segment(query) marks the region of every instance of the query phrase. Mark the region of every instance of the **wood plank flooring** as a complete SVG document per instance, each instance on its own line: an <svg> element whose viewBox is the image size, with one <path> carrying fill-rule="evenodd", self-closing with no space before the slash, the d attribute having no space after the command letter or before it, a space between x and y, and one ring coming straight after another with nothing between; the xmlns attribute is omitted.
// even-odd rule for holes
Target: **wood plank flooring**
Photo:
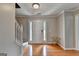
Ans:
<svg viewBox="0 0 79 59"><path fill-rule="evenodd" d="M53 45L46 45L46 46L45 50L46 49L45 53L46 51L46 56L79 56L79 51L71 50L63 50L60 46L56 44L51 44ZM34 44L36 45L31 45L32 47L32 53L31 51L32 55L33 56L43 56L44 53L44 49L45 45L37 44L39 45ZM24 48L23 52L24 50L24 56L29 56L29 52L31 50L29 48L31 47L26 47L28 48Z"/></svg>

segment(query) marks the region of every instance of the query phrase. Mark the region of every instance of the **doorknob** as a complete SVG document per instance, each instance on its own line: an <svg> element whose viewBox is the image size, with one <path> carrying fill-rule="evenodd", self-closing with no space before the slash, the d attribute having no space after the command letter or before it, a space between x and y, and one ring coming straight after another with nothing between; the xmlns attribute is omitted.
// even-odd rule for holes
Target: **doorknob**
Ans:
<svg viewBox="0 0 79 59"><path fill-rule="evenodd" d="M43 30L40 31L43 32Z"/></svg>

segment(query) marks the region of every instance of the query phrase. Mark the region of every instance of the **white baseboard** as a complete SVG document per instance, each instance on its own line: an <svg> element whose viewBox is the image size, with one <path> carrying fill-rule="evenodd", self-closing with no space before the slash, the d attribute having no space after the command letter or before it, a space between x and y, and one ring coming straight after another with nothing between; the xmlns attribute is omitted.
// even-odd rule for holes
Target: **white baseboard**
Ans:
<svg viewBox="0 0 79 59"><path fill-rule="evenodd" d="M58 44L55 42L29 42L29 44Z"/></svg>
<svg viewBox="0 0 79 59"><path fill-rule="evenodd" d="M57 44L65 50L65 49L61 44L57 43Z"/></svg>
<svg viewBox="0 0 79 59"><path fill-rule="evenodd" d="M55 42L47 42L47 44L58 44Z"/></svg>
<svg viewBox="0 0 79 59"><path fill-rule="evenodd" d="M65 50L77 50L74 48L65 48Z"/></svg>
<svg viewBox="0 0 79 59"><path fill-rule="evenodd" d="M63 48L65 50L77 50L74 48L66 48L61 45L62 44L56 43Z"/></svg>
<svg viewBox="0 0 79 59"><path fill-rule="evenodd" d="M79 50L79 49L75 49L75 50Z"/></svg>
<svg viewBox="0 0 79 59"><path fill-rule="evenodd" d="M65 48L65 50L79 50L79 49L75 48Z"/></svg>

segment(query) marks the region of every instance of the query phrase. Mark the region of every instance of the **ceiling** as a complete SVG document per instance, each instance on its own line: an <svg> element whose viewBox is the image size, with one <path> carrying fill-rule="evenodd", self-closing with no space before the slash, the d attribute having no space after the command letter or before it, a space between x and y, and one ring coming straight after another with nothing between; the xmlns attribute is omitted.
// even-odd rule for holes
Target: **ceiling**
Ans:
<svg viewBox="0 0 79 59"><path fill-rule="evenodd" d="M74 11L78 9L79 9L79 3L40 3L40 8L36 10L34 8L33 10L32 3L18 3L18 5L22 8L16 8L16 15L20 16L33 15L51 15L55 16L56 15L60 12L64 10L67 11Z"/></svg>

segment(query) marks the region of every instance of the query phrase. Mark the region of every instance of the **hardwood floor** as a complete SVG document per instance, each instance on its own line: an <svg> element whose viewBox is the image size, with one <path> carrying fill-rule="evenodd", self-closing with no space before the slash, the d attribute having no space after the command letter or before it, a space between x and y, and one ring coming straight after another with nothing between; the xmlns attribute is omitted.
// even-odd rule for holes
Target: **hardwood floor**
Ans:
<svg viewBox="0 0 79 59"><path fill-rule="evenodd" d="M32 52L31 52L33 56L42 56L43 48L44 45L31 45L32 47ZM28 56L29 55L30 47L26 47L28 48L24 48L23 52L24 50L24 56Z"/></svg>
<svg viewBox="0 0 79 59"><path fill-rule="evenodd" d="M32 45L33 49L32 47L33 53L32 52L33 56L42 56L43 49L43 45Z"/></svg>
<svg viewBox="0 0 79 59"><path fill-rule="evenodd" d="M24 48L23 51L23 56L29 56L29 48L27 47L28 48Z"/></svg>
<svg viewBox="0 0 79 59"><path fill-rule="evenodd" d="M52 45L47 45L47 49L50 50L64 50L57 44L50 44Z"/></svg>
<svg viewBox="0 0 79 59"><path fill-rule="evenodd" d="M32 47L32 53L31 51L33 57L34 56L43 56L44 54L45 52L46 54L46 56L79 56L79 51L71 50L63 50L60 46L56 44L49 45L43 45L37 44L39 45L31 45ZM23 52L24 50L24 56L29 56L30 47L29 46L26 48L24 48ZM46 48L44 47L46 46ZM45 50L45 51L44 52L44 50Z"/></svg>
<svg viewBox="0 0 79 59"><path fill-rule="evenodd" d="M61 50L59 51L52 51L47 53L48 56L79 56L79 51L69 50Z"/></svg>

